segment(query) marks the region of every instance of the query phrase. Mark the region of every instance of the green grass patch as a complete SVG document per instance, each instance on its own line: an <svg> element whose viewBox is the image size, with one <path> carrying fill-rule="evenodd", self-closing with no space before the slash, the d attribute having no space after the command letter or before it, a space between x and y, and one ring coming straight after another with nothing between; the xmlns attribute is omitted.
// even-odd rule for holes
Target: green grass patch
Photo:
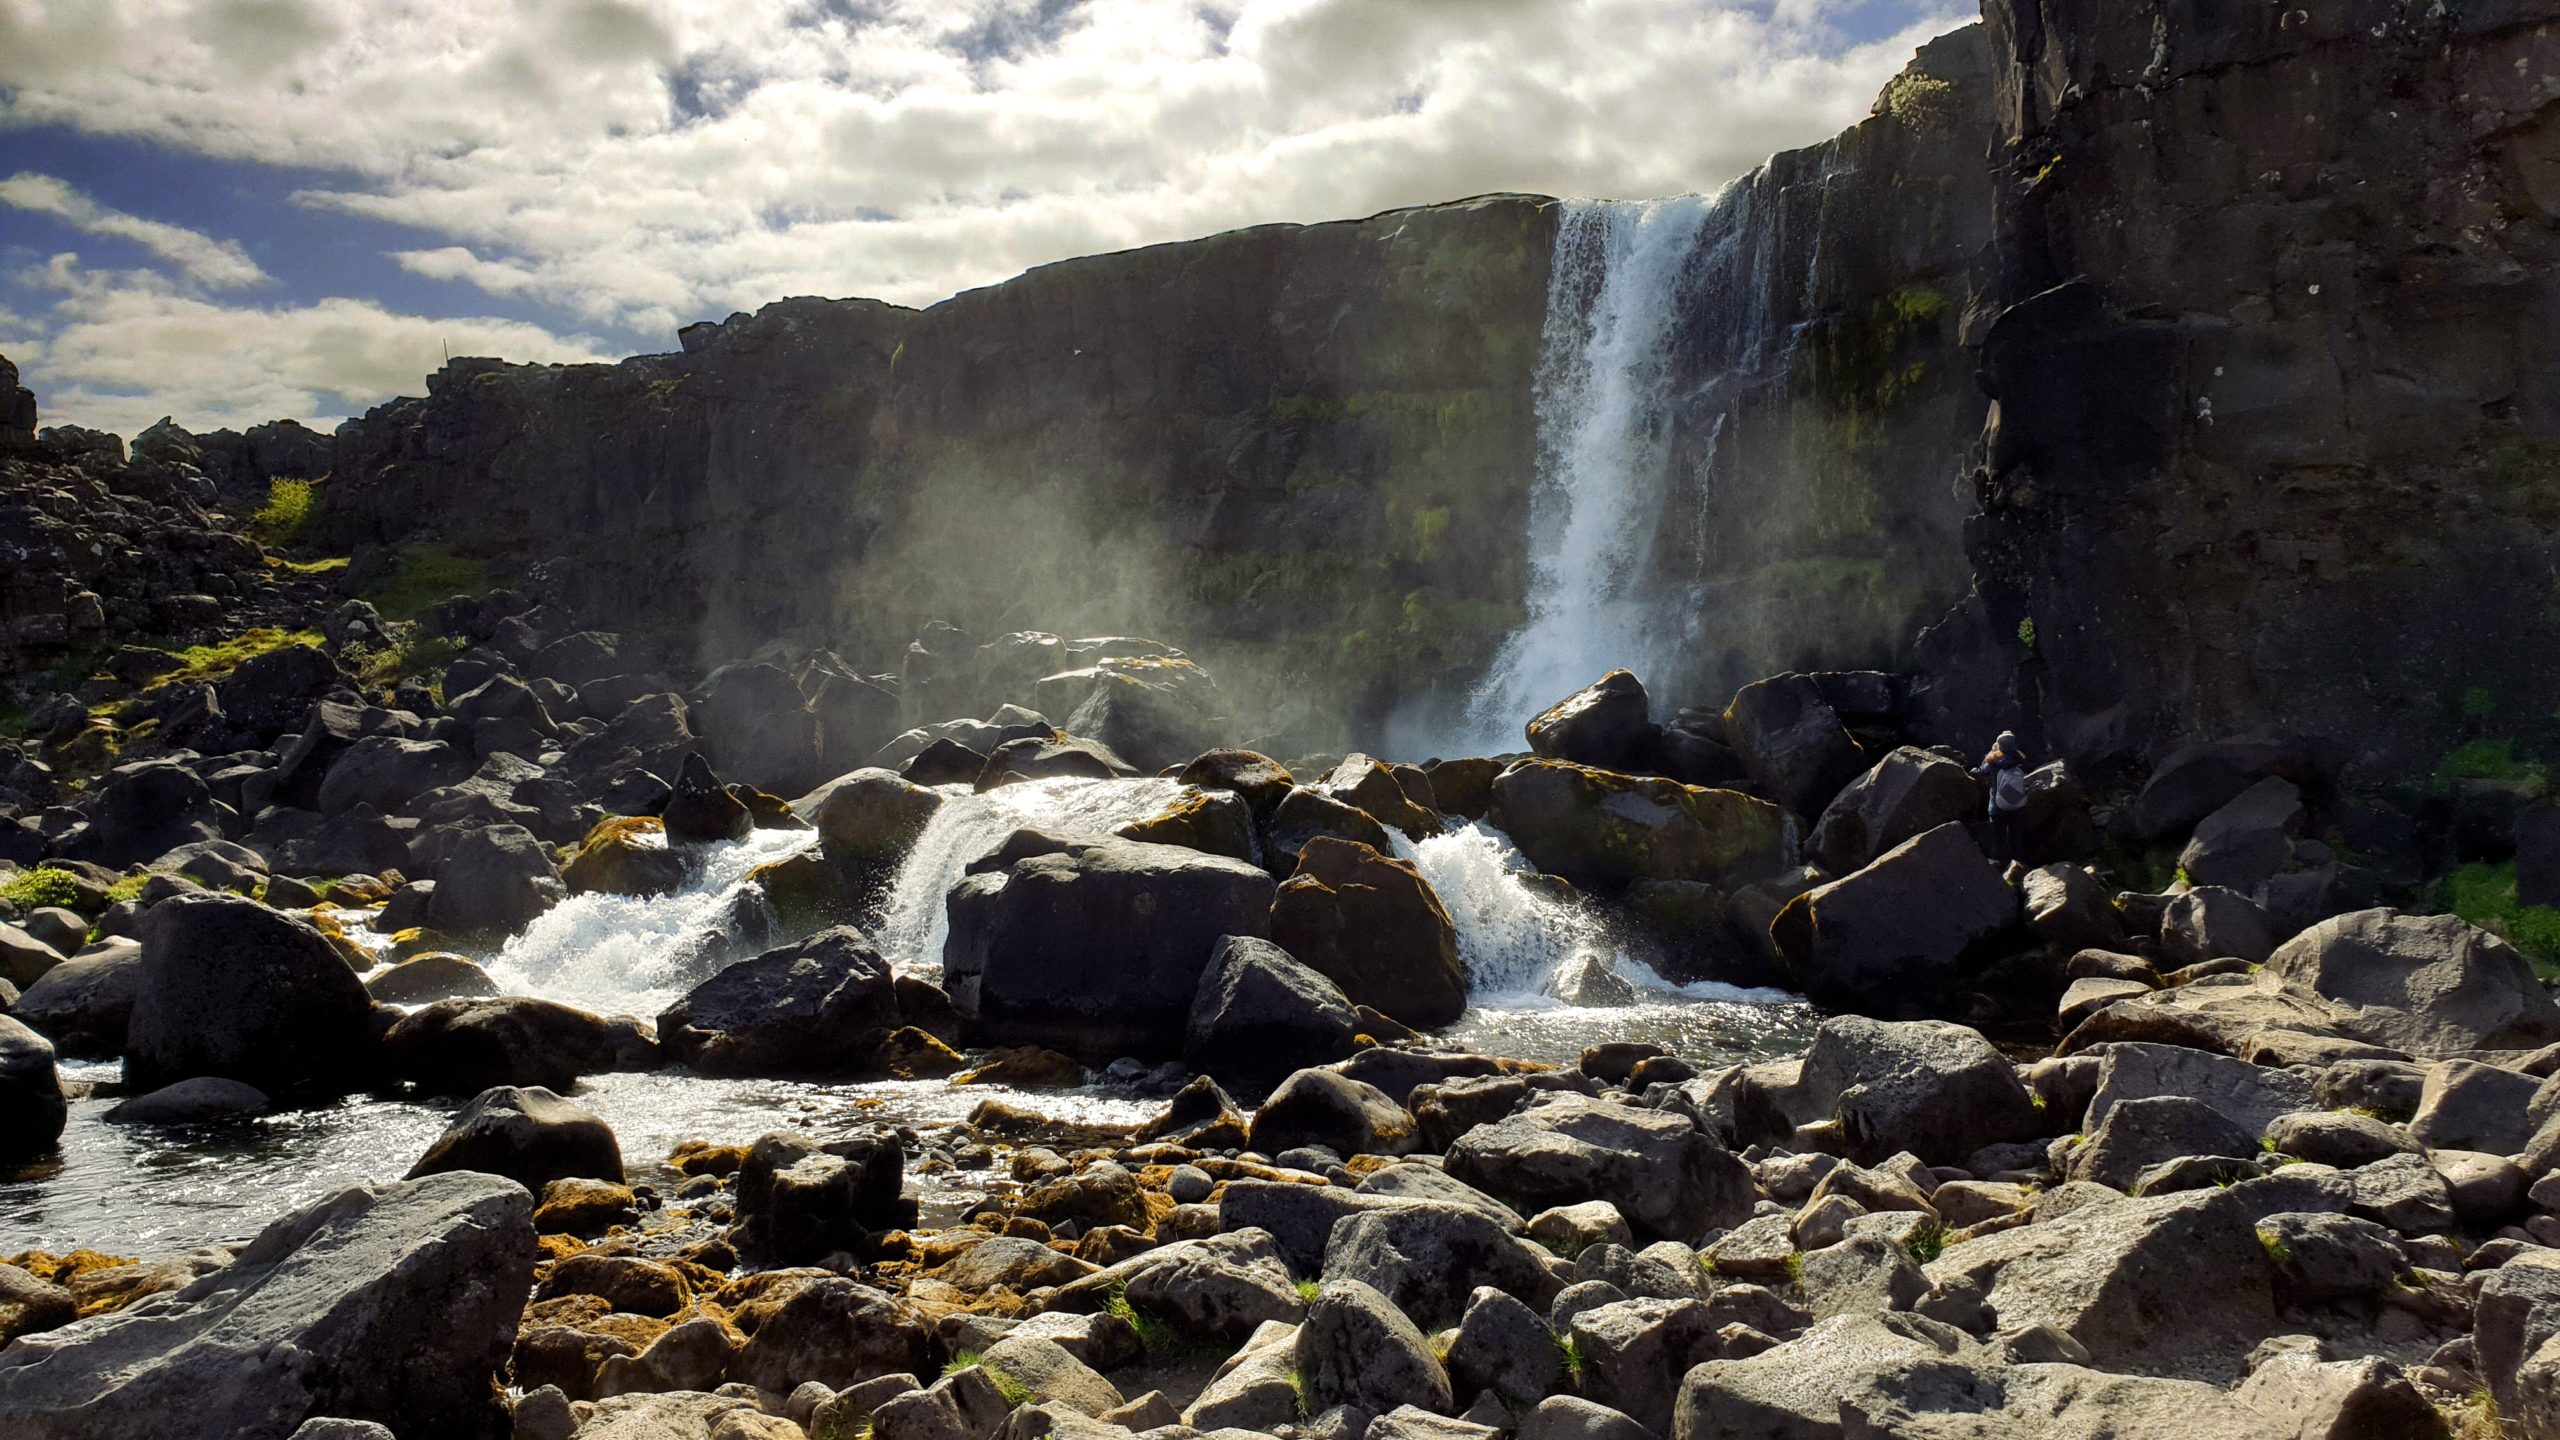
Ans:
<svg viewBox="0 0 2560 1440"><path fill-rule="evenodd" d="M1936 1222L1928 1222L1916 1231L1904 1247L1916 1264L1925 1265L1940 1257L1946 1245L1947 1232L1944 1226Z"/></svg>
<svg viewBox="0 0 2560 1440"><path fill-rule="evenodd" d="M297 561L271 555L267 561L270 568L279 572L310 578L326 576L344 572L350 563L350 557L342 556L303 561Z"/></svg>
<svg viewBox="0 0 2560 1440"><path fill-rule="evenodd" d="M466 556L445 544L423 544L400 547L393 553L393 573L362 595L387 619L397 621L414 620L439 603L459 595L483 595L495 587L487 562Z"/></svg>
<svg viewBox="0 0 2560 1440"><path fill-rule="evenodd" d="M0 881L0 898L19 906L22 910L48 907L77 908L82 893L77 878L69 872L51 867L39 867L18 873Z"/></svg>
<svg viewBox="0 0 2560 1440"><path fill-rule="evenodd" d="M208 645L191 646L167 651L181 662L178 668L151 681L144 689L157 690L175 684L219 681L250 659L297 645L321 646L326 642L318 632L307 630L288 631L273 627L259 627Z"/></svg>
<svg viewBox="0 0 2560 1440"><path fill-rule="evenodd" d="M2289 1266L2294 1258L2289 1247L2276 1233L2266 1230L2259 1230L2255 1232L2258 1241L2270 1261L2279 1266Z"/></svg>
<svg viewBox="0 0 2560 1440"><path fill-rule="evenodd" d="M469 647L460 637L426 637L417 633L414 626L403 626L393 639L379 647L351 647L341 658L366 686L389 687L403 681L439 673Z"/></svg>
<svg viewBox="0 0 2560 1440"><path fill-rule="evenodd" d="M2439 885L2437 908L2507 939L2545 979L2560 978L2560 908L2522 905L2517 902L2515 865L2512 861L2496 864L2474 862L2460 866Z"/></svg>
<svg viewBox="0 0 2560 1440"><path fill-rule="evenodd" d="M1311 1381L1303 1368L1293 1368L1288 1376L1295 1400L1295 1408L1299 1419L1309 1418L1311 1412Z"/></svg>
<svg viewBox="0 0 2560 1440"><path fill-rule="evenodd" d="M315 485L311 481L278 478L270 480L266 501L248 518L246 533L264 545L277 548L296 542L307 528L312 515L315 498Z"/></svg>
<svg viewBox="0 0 2560 1440"><path fill-rule="evenodd" d="M1179 1337L1171 1326L1137 1309L1127 1298L1125 1286L1116 1286L1110 1290L1105 1303L1105 1312L1129 1325L1137 1335L1145 1349L1152 1354L1171 1349Z"/></svg>
<svg viewBox="0 0 2560 1440"><path fill-rule="evenodd" d="M1321 1294L1321 1282L1309 1279L1303 1279L1295 1282L1296 1291L1302 1301L1312 1304Z"/></svg>
<svg viewBox="0 0 2560 1440"><path fill-rule="evenodd" d="M2437 768L2434 778L2440 782L2464 780L2524 781L2547 778L2547 768L2539 763L2518 755L2513 739L2474 739L2448 753Z"/></svg>
<svg viewBox="0 0 2560 1440"><path fill-rule="evenodd" d="M1581 1387L1589 1364L1580 1350L1577 1337L1568 1332L1556 1332L1554 1337L1560 1363L1563 1368L1569 1385L1578 1391Z"/></svg>

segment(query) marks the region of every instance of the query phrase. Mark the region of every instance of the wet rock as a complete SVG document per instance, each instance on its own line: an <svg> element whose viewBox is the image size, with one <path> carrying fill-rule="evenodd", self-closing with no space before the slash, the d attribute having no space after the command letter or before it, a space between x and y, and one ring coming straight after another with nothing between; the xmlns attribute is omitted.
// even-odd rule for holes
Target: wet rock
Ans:
<svg viewBox="0 0 2560 1440"><path fill-rule="evenodd" d="M1190 1065L1261 1095L1294 1070L1339 1059L1351 1052L1359 1024L1351 1003L1333 982L1271 942L1249 937L1224 937L1218 942L1193 1000L1185 1031L1183 1054Z"/></svg>
<svg viewBox="0 0 2560 1440"><path fill-rule="evenodd" d="M1852 1157L1870 1163L1907 1149L1932 1164L1957 1164L1984 1146L2025 1138L2037 1132L2041 1122L2034 1101L2011 1065L1978 1032L1939 1021L1884 1022L1846 1015L1823 1022L1806 1057L1795 1101L1806 1115L1837 1118Z"/></svg>
<svg viewBox="0 0 2560 1440"><path fill-rule="evenodd" d="M1066 842L1057 851L1023 858L1004 870L971 874L953 888L943 977L955 1005L989 1041L1049 1044L1089 1057L1178 1055L1192 1002L1217 944L1223 937L1268 935L1273 885L1253 866L1176 847L1112 840Z"/></svg>
<svg viewBox="0 0 2560 1440"><path fill-rule="evenodd" d="M478 1171L505 1176L537 1194L551 1180L572 1177L622 1181L623 1171L620 1150L611 1129L598 1117L543 1088L502 1086L486 1090L463 1106L411 1170L410 1179L456 1171Z"/></svg>
<svg viewBox="0 0 2560 1440"><path fill-rule="evenodd" d="M117 1124L184 1124L262 1114L271 1108L271 1100L263 1091L237 1081L213 1077L202 1077L178 1082L116 1104L103 1118Z"/></svg>
<svg viewBox="0 0 2560 1440"><path fill-rule="evenodd" d="M1181 784L1205 790L1234 793L1244 799L1257 821L1268 821L1272 813L1296 786L1291 773L1277 761L1250 750L1220 749L1204 752L1186 764L1178 778Z"/></svg>
<svg viewBox="0 0 2560 1440"><path fill-rule="evenodd" d="M1116 826L1113 835L1145 843L1176 845L1249 863L1256 861L1253 837L1253 818L1247 802L1232 793L1191 790L1181 794L1155 815Z"/></svg>
<svg viewBox="0 0 2560 1440"><path fill-rule="evenodd" d="M1756 682L1738 691L1723 713L1728 741L1754 782L1800 816L1815 817L1865 766L1864 757L1815 683L1807 676L1791 673Z"/></svg>
<svg viewBox="0 0 2560 1440"><path fill-rule="evenodd" d="M1842 791L1824 809L1806 846L1806 857L1836 876L1864 868L1884 853L1933 828L1970 819L1982 805L1981 787L1963 765L1927 750L1906 746L1897 748Z"/></svg>
<svg viewBox="0 0 2560 1440"><path fill-rule="evenodd" d="M272 1093L339 1091L355 1081L368 1063L371 1041L370 1002L363 987L328 941L311 927L244 898L206 894L176 897L153 907L144 922L142 965L125 1042L127 1084L149 1089L186 1078L215 1076L242 1081Z"/></svg>
<svg viewBox="0 0 2560 1440"><path fill-rule="evenodd" d="M654 817L615 816L600 822L588 832L561 875L569 894L599 893L640 897L668 894L681 885L688 870L684 856L663 843L663 823Z"/></svg>
<svg viewBox="0 0 2560 1440"><path fill-rule="evenodd" d="M1468 1131L1448 1150L1448 1174L1488 1193L1539 1206L1577 1203L1594 1198L1609 1198L1639 1231L1662 1238L1694 1240L1710 1227L1737 1225L1752 1208L1753 1183L1749 1168L1681 1116L1602 1102L1573 1093L1543 1095L1518 1114Z"/></svg>
<svg viewBox="0 0 2560 1440"><path fill-rule="evenodd" d="M1960 965L2017 925L2019 900L1960 824L1930 830L1888 852L1865 869L1807 892L1785 905L1770 928L1795 978L1809 992L1852 1008L1876 1007L1902 999L1928 999L1954 981Z"/></svg>
<svg viewBox="0 0 2560 1440"><path fill-rule="evenodd" d="M1384 826L1363 810L1314 788L1296 787L1280 799L1263 822L1262 841L1263 863L1276 879L1285 880L1295 872L1299 857L1308 843L1321 837L1366 845L1382 854L1392 852L1392 843Z"/></svg>
<svg viewBox="0 0 2560 1440"><path fill-rule="evenodd" d="M530 1197L518 1185L492 1175L440 1175L427 1179L346 1191L272 1224L227 1266L146 1307L19 1339L0 1359L0 1429L35 1440L128 1436L162 1428L174 1414L205 1434L277 1440L315 1414L380 1421L439 1435L498 1438L508 1427L493 1385L512 1341L535 1259Z"/></svg>
<svg viewBox="0 0 2560 1440"><path fill-rule="evenodd" d="M1545 987L1551 995L1569 1005L1587 1008L1620 1007L1635 1004L1639 996L1634 986L1620 975L1611 959L1593 952L1583 952L1566 959Z"/></svg>
<svg viewBox="0 0 2560 1440"><path fill-rule="evenodd" d="M691 699L693 722L709 748L708 758L733 779L782 795L797 795L824 779L819 719L790 674L774 664L750 661L724 665L710 672Z"/></svg>
<svg viewBox="0 0 2560 1440"><path fill-rule="evenodd" d="M1640 773L1650 769L1655 759L1657 730L1650 718L1648 697L1641 682L1628 670L1614 668L1598 681L1555 704L1528 722L1525 733L1531 750L1540 757L1624 773Z"/></svg>
<svg viewBox="0 0 2560 1440"><path fill-rule="evenodd" d="M905 1151L894 1135L856 1135L824 1144L806 1135L777 1131L758 1137L739 1170L735 1191L736 1239L740 1251L772 1264L807 1264L860 1245L871 1231L912 1226L915 1207L902 1197Z"/></svg>
<svg viewBox="0 0 2560 1440"><path fill-rule="evenodd" d="M86 950L48 971L42 979L24 989L9 1014L54 1041L63 1051L77 1055L113 1055L122 1053L134 1000L144 980L141 944L131 939L113 939Z"/></svg>
<svg viewBox="0 0 2560 1440"><path fill-rule="evenodd" d="M2350 1029L2357 1037L2419 1055L2462 1050L2532 1048L2560 1039L2560 1007L2535 979L2525 959L2505 942L2451 915L2409 916L2379 908L2328 919L2278 948L2266 961L2267 972L2343 1004L2364 1007Z"/></svg>
<svg viewBox="0 0 2560 1440"><path fill-rule="evenodd" d="M7 1015L0 1015L0 1158L21 1159L49 1151L67 1124L67 1104L60 1085L54 1046L40 1034Z"/></svg>
<svg viewBox="0 0 2560 1440"><path fill-rule="evenodd" d="M1372 1006L1409 1025L1431 1027L1455 1022L1466 1006L1466 974L1458 958L1454 924L1436 893L1412 865L1355 842L1317 836L1301 849L1295 874L1275 893L1269 920L1271 939L1303 964L1331 980L1352 1003Z"/></svg>
<svg viewBox="0 0 2560 1440"><path fill-rule="evenodd" d="M794 803L794 809L812 819L829 859L837 864L885 869L900 862L944 801L943 796L884 769L865 768L838 777Z"/></svg>
<svg viewBox="0 0 2560 1440"><path fill-rule="evenodd" d="M397 1020L383 1036L382 1057L385 1069L430 1094L469 1095L495 1086L528 1085L566 1091L582 1076L615 1068L616 1050L613 1026L602 1017L554 1002L521 996L436 1001Z"/></svg>
<svg viewBox="0 0 2560 1440"><path fill-rule="evenodd" d="M671 844L690 845L745 839L753 827L753 819L745 804L728 791L699 752L685 754L679 775L660 815Z"/></svg>
<svg viewBox="0 0 2560 1440"><path fill-rule="evenodd" d="M899 1018L890 967L857 929L836 926L802 942L729 966L695 988L657 1020L660 1040L669 1058L705 1074L762 1076L845 1073L862 1066Z"/></svg>
<svg viewBox="0 0 2560 1440"><path fill-rule="evenodd" d="M489 998L498 995L496 984L478 965L457 954L432 952L412 957L368 978L365 984L369 996L380 1004L414 1005L452 998Z"/></svg>
<svg viewBox="0 0 2560 1440"><path fill-rule="evenodd" d="M1382 1412L1408 1402L1441 1414L1455 1408L1449 1376L1412 1322L1380 1292L1356 1280L1329 1278L1309 1305L1295 1343L1298 1372L1304 1377L1306 1404L1311 1413L1344 1404Z"/></svg>
<svg viewBox="0 0 2560 1440"><path fill-rule="evenodd" d="M1359 809L1388 828L1417 841L1441 831L1444 821L1433 805L1427 778L1420 771L1391 765L1364 754L1353 753L1335 765L1321 784L1322 793Z"/></svg>
<svg viewBox="0 0 2560 1440"><path fill-rule="evenodd" d="M567 893L546 845L521 825L497 825L471 831L462 838L441 866L428 907L428 925L449 935L511 935L519 932L560 900Z"/></svg>
<svg viewBox="0 0 2560 1440"><path fill-rule="evenodd" d="M1250 1145L1265 1154L1276 1154L1302 1146L1319 1146L1345 1157L1357 1154L1401 1155L1412 1152L1418 1142L1411 1116L1377 1088L1328 1070L1308 1069L1291 1074L1269 1097L1251 1120Z"/></svg>
<svg viewBox="0 0 2560 1440"><path fill-rule="evenodd" d="M1768 877L1793 864L1797 824L1780 808L1733 791L1700 789L1664 779L1639 778L1555 761L1525 759L1510 766L1495 780L1488 820L1511 837L1532 865L1584 889L1612 894L1639 880L1688 880L1728 886Z"/></svg>

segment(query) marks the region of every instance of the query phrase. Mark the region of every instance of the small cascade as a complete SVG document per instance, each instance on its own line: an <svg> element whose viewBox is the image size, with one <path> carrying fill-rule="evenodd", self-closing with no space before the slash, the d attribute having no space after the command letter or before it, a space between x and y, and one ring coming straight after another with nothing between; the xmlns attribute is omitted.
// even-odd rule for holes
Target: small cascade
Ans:
<svg viewBox="0 0 2560 1440"><path fill-rule="evenodd" d="M947 786L945 804L936 811L906 858L870 927L879 949L902 971L938 975L948 923L945 901L950 887L965 875L968 865L995 850L1014 831L1025 828L1096 835L1163 810L1182 789L1175 780L1151 779L1062 779L1014 783L981 794Z"/></svg>
<svg viewBox="0 0 2560 1440"><path fill-rule="evenodd" d="M798 854L818 843L813 830L758 829L743 841L705 846L690 855L686 880L668 895L637 897L592 893L569 896L508 942L485 967L504 993L534 995L597 1012L654 1015L735 956L721 944L744 908L761 913L762 897L750 875L760 867ZM637 843L664 843L662 837L642 836Z"/></svg>
<svg viewBox="0 0 2560 1440"><path fill-rule="evenodd" d="M1414 842L1390 831L1399 857L1415 865L1437 893L1455 925L1473 1004L1535 1003L1563 962L1585 952L1614 956L1615 950L1598 921L1579 905L1537 890L1534 870L1505 836L1479 821Z"/></svg>

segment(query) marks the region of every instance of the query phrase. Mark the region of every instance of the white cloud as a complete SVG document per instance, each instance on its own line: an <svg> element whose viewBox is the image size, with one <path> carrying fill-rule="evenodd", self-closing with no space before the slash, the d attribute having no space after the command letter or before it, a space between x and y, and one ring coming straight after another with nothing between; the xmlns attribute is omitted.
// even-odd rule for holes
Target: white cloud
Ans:
<svg viewBox="0 0 2560 1440"><path fill-rule="evenodd" d="M239 245L173 224L158 222L104 206L58 178L32 172L21 172L0 181L0 205L50 215L85 233L131 240L208 288L237 289L268 283L269 278Z"/></svg>
<svg viewBox="0 0 2560 1440"><path fill-rule="evenodd" d="M292 416L328 426L345 417L341 396L359 406L416 389L450 355L500 355L523 362L576 362L610 358L591 338L557 336L536 326L495 318L436 319L393 313L367 301L333 297L310 305L232 306L189 295L149 271L89 271L64 254L21 281L60 292L39 347L23 353L0 311L0 346L17 361L49 424L64 421L133 435L166 414L199 431Z"/></svg>
<svg viewBox="0 0 2560 1440"><path fill-rule="evenodd" d="M1320 220L1497 189L1638 196L1715 187L1781 147L1811 142L1856 119L1917 42L1966 18L1950 0L1886 41L1850 46L1833 25L1855 0L1098 0L592 0L474 6L469 24L431 0L0 0L0 87L14 87L5 115L163 141L220 156L335 170L350 178L306 193L304 202L416 225L446 242L399 255L404 265L579 318L655 332L792 293L861 294L920 304L1062 257L1274 220Z"/></svg>

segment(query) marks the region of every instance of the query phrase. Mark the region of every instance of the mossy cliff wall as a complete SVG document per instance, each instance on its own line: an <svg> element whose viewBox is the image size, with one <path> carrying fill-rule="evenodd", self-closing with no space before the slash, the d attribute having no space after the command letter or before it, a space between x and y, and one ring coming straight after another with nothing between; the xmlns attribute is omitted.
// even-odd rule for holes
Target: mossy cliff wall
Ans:
<svg viewBox="0 0 2560 1440"><path fill-rule="evenodd" d="M345 544L390 543L427 529L516 569L565 556L585 609L625 629L681 633L707 659L739 654L784 633L831 643L858 663L889 670L925 621L948 620L982 638L1021 628L1160 635L1195 648L1278 727L1340 734L1413 688L1461 685L1520 614L1523 515L1535 456L1530 384L1543 317L1554 202L1503 195L1329 225L1267 227L1057 264L918 312L871 301L790 300L683 333L684 352L603 366L537 367L457 360L429 382L429 396L381 406L345 431L323 537Z"/></svg>
<svg viewBox="0 0 2560 1440"><path fill-rule="evenodd" d="M1971 552L1986 604L1965 621L1977 681L2021 665L2019 693L2057 747L2087 757L2155 752L2170 739L2274 724L2344 740L2379 772L2424 771L2484 698L2496 724L2522 732L2560 709L2560 177L2560 2L2524 0L2428 5L2358 0L2309 5L2198 5L2189 0L1985 0L1998 72L2000 319L1986 331L1981 369L1998 408L1987 432Z"/></svg>

